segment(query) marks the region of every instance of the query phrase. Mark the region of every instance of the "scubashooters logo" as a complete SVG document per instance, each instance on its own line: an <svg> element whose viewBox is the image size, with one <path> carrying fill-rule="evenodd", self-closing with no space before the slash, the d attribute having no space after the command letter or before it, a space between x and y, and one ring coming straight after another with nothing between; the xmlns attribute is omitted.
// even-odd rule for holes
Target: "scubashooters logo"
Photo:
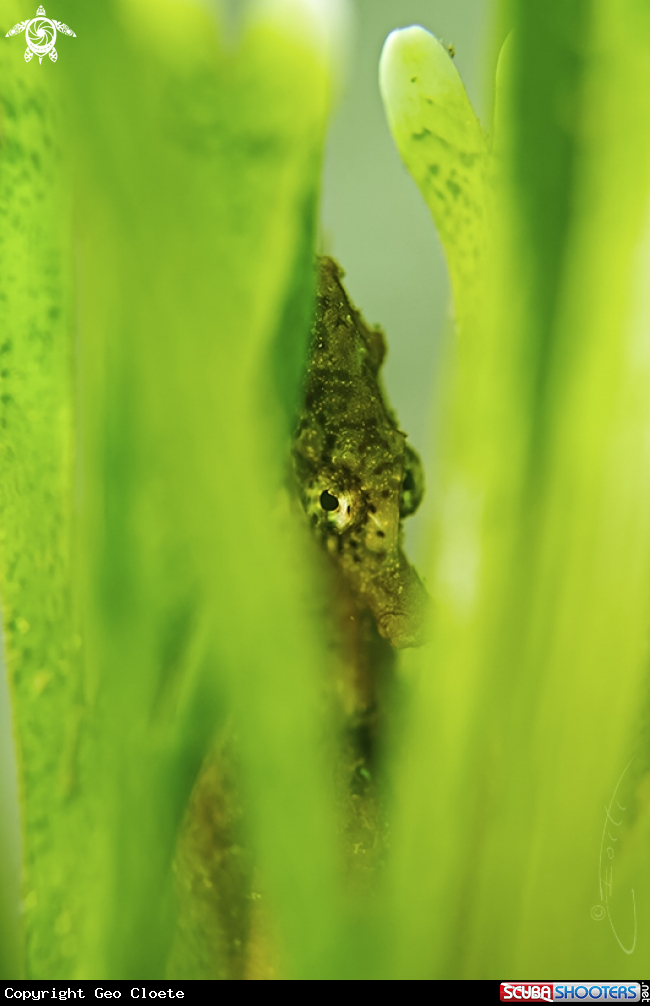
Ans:
<svg viewBox="0 0 650 1006"><path fill-rule="evenodd" d="M561 1001L575 1003L579 1001L594 1002L600 1000L637 1001L641 999L641 983L637 982L618 983L614 982L501 982L500 986L500 1000L506 1002L530 1000L553 1002Z"/></svg>
<svg viewBox="0 0 650 1006"><path fill-rule="evenodd" d="M64 23L47 18L45 10L42 6L38 6L35 18L15 25L6 35L6 37L21 34L24 30L27 47L24 56L26 62L30 61L36 54L41 64L43 56L47 55L55 63L58 57L55 47L57 31L76 38L75 33Z"/></svg>

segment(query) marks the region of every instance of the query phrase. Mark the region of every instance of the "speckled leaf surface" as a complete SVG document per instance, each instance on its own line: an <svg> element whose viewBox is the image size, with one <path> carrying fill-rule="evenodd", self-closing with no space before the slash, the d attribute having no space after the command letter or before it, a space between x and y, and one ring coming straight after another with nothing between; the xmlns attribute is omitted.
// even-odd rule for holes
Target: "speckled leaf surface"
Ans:
<svg viewBox="0 0 650 1006"><path fill-rule="evenodd" d="M25 64L19 41L0 49L0 78L2 82L2 143L0 149L0 203L2 218L0 233L0 447L3 467L0 485L1 586L6 658L14 702L14 722L21 788L24 795L22 827L25 869L23 896L28 952L46 968L55 967L59 956L52 944L64 939L68 928L67 894L76 858L68 848L68 834L78 826L72 799L73 763L81 709L78 641L72 627L71 568L71 522L74 470L73 427L73 351L71 333L70 206L61 177L60 127L56 89ZM19 19L19 4L4 12L12 24ZM46 917L49 935L42 926L30 924L39 915ZM50 935L53 929L61 933L55 942Z"/></svg>
<svg viewBox="0 0 650 1006"><path fill-rule="evenodd" d="M460 324L464 324L463 314L476 298L476 285L481 273L481 261L485 248L485 231L488 225L486 200L487 142L449 52L431 33L420 27L414 26L393 32L386 41L380 63L380 86L388 121L394 140L402 158L421 191L433 217L444 248L455 294L455 304Z"/></svg>

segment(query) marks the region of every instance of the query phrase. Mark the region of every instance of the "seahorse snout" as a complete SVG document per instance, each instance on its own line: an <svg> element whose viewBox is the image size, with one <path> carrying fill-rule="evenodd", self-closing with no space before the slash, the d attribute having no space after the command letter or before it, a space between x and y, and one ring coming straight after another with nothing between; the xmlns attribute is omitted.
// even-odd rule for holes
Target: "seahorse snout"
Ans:
<svg viewBox="0 0 650 1006"><path fill-rule="evenodd" d="M399 562L387 576L387 581L381 583L381 589L375 589L368 595L367 600L377 623L379 633L396 648L419 647L427 641L431 601L421 579L400 550Z"/></svg>

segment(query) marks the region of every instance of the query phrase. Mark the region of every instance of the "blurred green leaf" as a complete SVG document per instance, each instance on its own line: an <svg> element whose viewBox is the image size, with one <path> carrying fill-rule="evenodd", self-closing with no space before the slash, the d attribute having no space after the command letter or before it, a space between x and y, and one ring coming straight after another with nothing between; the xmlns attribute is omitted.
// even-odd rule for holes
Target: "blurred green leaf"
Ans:
<svg viewBox="0 0 650 1006"><path fill-rule="evenodd" d="M22 557L35 555L39 577L21 574L5 557L3 572L10 661L22 681L30 665L17 649L26 634L71 648L74 635L57 610L71 595L83 645L82 661L50 672L39 655L24 687L14 684L21 761L26 847L28 970L31 977L161 977L175 925L171 867L181 816L204 753L220 720L230 708L262 874L278 923L289 974L327 976L326 953L335 940L336 891L329 789L320 753L320 654L309 614L298 617L308 585L291 519L274 504L284 473L282 422L269 361L279 340L299 362L307 343L310 312L285 307L291 299L310 302L314 201L330 85L326 56L306 23L289 31L282 5L265 5L252 16L237 50L222 49L210 13L198 4L137 4L67 5L66 17L84 44L66 52L57 127L65 152L65 195L74 177L75 314L71 316L65 197L52 187L46 198L49 249L38 233L20 279L48 309L40 260L49 253L61 332L42 325L61 362L43 361L41 386L33 375L41 347L30 345L31 308L12 295L11 318L24 363L21 390L38 400L48 461L43 461L34 424L8 431L6 451L20 459L19 511L5 517L4 533ZM290 409L301 373L296 361L281 396ZM70 539L73 406L76 456L73 543ZM14 136L29 129L43 143L27 112L16 110ZM18 219L4 265L25 240L25 222ZM62 556L52 573L36 552L41 538L43 552Z"/></svg>
<svg viewBox="0 0 650 1006"><path fill-rule="evenodd" d="M589 909L607 894L601 885L611 865L601 841L615 784L635 751L645 688L650 559L647 434L649 420L647 355L648 319L638 291L646 281L647 255L638 249L646 228L650 173L647 11L638 2L617 6L603 0L587 5L517 4L509 71L501 81L499 124L505 135L495 149L487 247L473 331L460 330L461 347L444 372L446 413L435 465L440 473L435 549L428 574L436 605L434 643L408 661L414 678L409 742L395 784L400 795L393 884L396 917L409 922L397 931L396 978L484 977L569 972L628 975L646 956L627 957L635 924L630 888L645 889L647 867L641 863L629 889L618 886L632 873L628 857L647 827L643 813L616 855L616 899L608 902L613 925L595 923ZM454 242L438 227L451 261Z"/></svg>

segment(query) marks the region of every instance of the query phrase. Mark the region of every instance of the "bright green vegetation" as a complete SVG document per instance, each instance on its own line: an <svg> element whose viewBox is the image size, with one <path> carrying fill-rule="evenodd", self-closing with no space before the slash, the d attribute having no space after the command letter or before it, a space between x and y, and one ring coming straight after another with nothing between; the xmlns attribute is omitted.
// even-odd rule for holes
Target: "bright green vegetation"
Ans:
<svg viewBox="0 0 650 1006"><path fill-rule="evenodd" d="M24 946L0 957L7 978L225 977L226 941L199 948L204 906L188 878L179 939L172 864L192 787L215 737L227 738L204 770L204 799L218 804L232 859L243 842L242 868L223 868L234 897L263 905L250 945L282 978L314 980L588 976L623 980L650 963L644 919L650 895L647 729L647 643L650 624L650 305L647 294L650 169L650 12L643 0L510 0L503 17L515 30L499 60L494 131L480 128L447 51L421 28L392 34L383 53L379 79L394 141L429 206L447 255L458 325L438 382L436 456L426 460L436 508L430 555L421 567L435 604L431 643L402 657L382 749L390 848L369 882L349 884L334 773L337 716L328 683L332 660L318 612L325 605L310 546L284 485L310 325L320 160L334 74L313 5L275 0L256 5L239 41L223 44L207 6L179 0L69 0L60 15L74 30L56 64L25 64L16 38L0 47L0 584L20 779L24 853ZM205 838L194 809L180 872ZM18 0L9 0L3 32L28 15ZM600 849L609 804L617 823ZM222 782L232 772L238 798Z"/></svg>

